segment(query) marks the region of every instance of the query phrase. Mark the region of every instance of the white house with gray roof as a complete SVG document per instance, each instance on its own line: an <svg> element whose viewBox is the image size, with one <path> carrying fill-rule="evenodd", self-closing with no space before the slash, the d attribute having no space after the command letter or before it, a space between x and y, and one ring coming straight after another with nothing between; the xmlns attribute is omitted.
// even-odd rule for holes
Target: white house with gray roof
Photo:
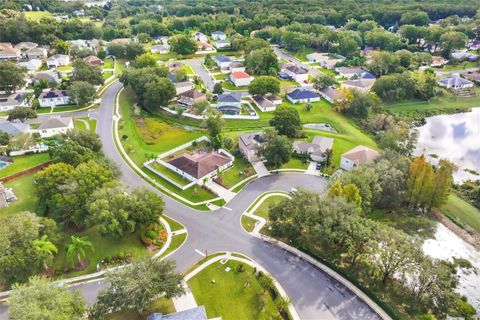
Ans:
<svg viewBox="0 0 480 320"><path fill-rule="evenodd" d="M27 133L30 131L30 126L28 123L16 122L11 122L8 121L0 123L0 131L5 132L10 136L14 136L18 134Z"/></svg>
<svg viewBox="0 0 480 320"><path fill-rule="evenodd" d="M0 112L3 112L11 110L17 107L25 107L26 105L26 101L24 96L20 93L15 93L5 97L0 97Z"/></svg>
<svg viewBox="0 0 480 320"><path fill-rule="evenodd" d="M448 89L456 90L469 88L473 88L474 84L472 81L468 80L456 75L451 75L453 76L446 77L441 79L437 82L440 86L445 88Z"/></svg>
<svg viewBox="0 0 480 320"><path fill-rule="evenodd" d="M332 138L323 137L319 136L315 136L311 143L302 141L294 141L293 145L293 149L295 153L302 154L308 154L311 160L317 162L321 162L325 161L325 152L328 150L332 150L333 144L334 139Z"/></svg>
<svg viewBox="0 0 480 320"><path fill-rule="evenodd" d="M43 138L51 137L55 135L62 134L66 133L69 130L74 128L74 125L72 117L63 117L55 116L42 121L42 122L36 130L40 135Z"/></svg>
<svg viewBox="0 0 480 320"><path fill-rule="evenodd" d="M70 62L70 57L67 55L59 54L55 54L47 59L47 64L48 68L55 68L61 66L65 66L69 64Z"/></svg>

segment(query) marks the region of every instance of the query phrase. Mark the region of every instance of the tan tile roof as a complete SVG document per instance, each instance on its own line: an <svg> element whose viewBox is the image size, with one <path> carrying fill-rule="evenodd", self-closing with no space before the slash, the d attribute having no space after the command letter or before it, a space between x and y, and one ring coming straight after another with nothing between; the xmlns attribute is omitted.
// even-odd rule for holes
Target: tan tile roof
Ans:
<svg viewBox="0 0 480 320"><path fill-rule="evenodd" d="M362 164L376 159L379 157L379 153L376 151L367 147L360 145L343 154L342 157L344 157L358 164Z"/></svg>

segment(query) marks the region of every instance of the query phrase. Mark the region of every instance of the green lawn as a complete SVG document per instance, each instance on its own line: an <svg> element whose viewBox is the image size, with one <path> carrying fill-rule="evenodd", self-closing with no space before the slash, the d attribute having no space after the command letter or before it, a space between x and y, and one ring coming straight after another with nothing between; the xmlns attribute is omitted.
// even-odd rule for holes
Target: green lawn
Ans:
<svg viewBox="0 0 480 320"><path fill-rule="evenodd" d="M175 308L171 299L164 298L160 298L152 303L151 305L146 308L145 313L150 314L148 313L159 312L163 314L167 314L175 312ZM117 312L111 314L106 317L107 320L142 320L146 318L142 316L139 316L135 310L129 310L131 311Z"/></svg>
<svg viewBox="0 0 480 320"><path fill-rule="evenodd" d="M316 51L315 49L311 48L307 48L302 51L294 54L293 53L294 57L303 62L308 62L308 58L307 60L306 55L312 53Z"/></svg>
<svg viewBox="0 0 480 320"><path fill-rule="evenodd" d="M13 164L6 167L0 170L0 178L5 177L10 175L24 170L35 166L49 161L50 157L48 153L39 153L37 154L25 155L17 156L13 157Z"/></svg>
<svg viewBox="0 0 480 320"><path fill-rule="evenodd" d="M285 196L276 195L268 197L262 203L255 211L251 213L264 218L268 220L268 214L270 206L276 205L286 198Z"/></svg>
<svg viewBox="0 0 480 320"><path fill-rule="evenodd" d="M173 219L169 217L164 215L163 218L167 221L170 226L171 232L179 230L184 229L184 226L178 222Z"/></svg>
<svg viewBox="0 0 480 320"><path fill-rule="evenodd" d="M103 72L102 75L104 81L111 77L113 75L113 71L105 71L107 72Z"/></svg>
<svg viewBox="0 0 480 320"><path fill-rule="evenodd" d="M112 59L109 58L104 60L104 63L102 67L104 69L113 69L114 67L114 63L113 59Z"/></svg>
<svg viewBox="0 0 480 320"><path fill-rule="evenodd" d="M182 68L188 76L189 75L195 75L196 73L193 68L189 65L185 64Z"/></svg>
<svg viewBox="0 0 480 320"><path fill-rule="evenodd" d="M217 80L224 81L227 77L228 79L228 74L220 73L221 74L216 74L212 76Z"/></svg>
<svg viewBox="0 0 480 320"><path fill-rule="evenodd" d="M47 11L26 11L28 12L24 12L25 16L28 20L37 21L39 21L44 18L53 18L53 14Z"/></svg>
<svg viewBox="0 0 480 320"><path fill-rule="evenodd" d="M245 272L237 272L237 268L241 263L237 261L228 261L225 265L218 262L214 263L203 270L187 282L198 305L204 305L207 312L207 318L220 317L224 320L261 319L279 319L280 315L269 292L264 292L253 272L253 268L244 264ZM228 267L232 269L228 272L224 269ZM211 283L213 279L216 283ZM261 306L263 301L264 307Z"/></svg>
<svg viewBox="0 0 480 320"><path fill-rule="evenodd" d="M252 218L248 216L242 215L241 220L241 224L244 229L248 232L252 232L253 231L256 224L257 220Z"/></svg>
<svg viewBox="0 0 480 320"><path fill-rule="evenodd" d="M271 169L299 169L306 170L308 167L308 163L296 158L291 157L289 161L287 163L283 164L278 168L268 168Z"/></svg>
<svg viewBox="0 0 480 320"><path fill-rule="evenodd" d="M294 81L290 80L280 80L280 87L284 88L285 87L289 87L296 86L294 87L298 86L298 83Z"/></svg>
<svg viewBox="0 0 480 320"><path fill-rule="evenodd" d="M182 233L172 237L172 240L169 247L165 251L160 257L164 257L178 248L182 246L185 241L187 237L187 233Z"/></svg>
<svg viewBox="0 0 480 320"><path fill-rule="evenodd" d="M0 221L3 219L18 213L25 211L35 212L37 204L37 196L34 190L34 178L35 174L32 174L16 178L5 183L4 186L7 188L12 188L17 200L13 202L7 207L0 210Z"/></svg>
<svg viewBox="0 0 480 320"><path fill-rule="evenodd" d="M325 74L332 75L332 76L336 76L338 74L333 70L328 69L321 67L316 67L314 68L321 72Z"/></svg>
<svg viewBox="0 0 480 320"><path fill-rule="evenodd" d="M174 182L182 186L188 185L188 184L192 182L183 177L179 174L167 168L161 164L157 162L153 162L149 164L151 165L150 166L161 174L172 180Z"/></svg>
<svg viewBox="0 0 480 320"><path fill-rule="evenodd" d="M226 90L235 91L239 91L248 90L248 86L238 86L240 87L235 86L232 82L228 81L223 81L222 83L222 87Z"/></svg>
<svg viewBox="0 0 480 320"><path fill-rule="evenodd" d="M440 211L447 215L452 217L458 221L462 224L466 224L476 231L480 233L480 210L470 204L464 200L454 194L451 194L446 204L441 207Z"/></svg>
<svg viewBox="0 0 480 320"><path fill-rule="evenodd" d="M85 108L85 106L73 105L63 105L61 106L56 106L53 110L53 112L62 112L71 111L75 111L79 109Z"/></svg>
<svg viewBox="0 0 480 320"><path fill-rule="evenodd" d="M443 67L443 70L447 71L456 70L460 70L472 68L476 68L480 66L480 63L478 62L472 62L467 61L463 62L454 64L449 64Z"/></svg>
<svg viewBox="0 0 480 320"><path fill-rule="evenodd" d="M96 119L91 119L87 117L83 117L85 118L75 118L74 121L74 125L75 129L82 131L86 131L87 129L87 124L85 123L88 123L88 130L92 132L96 132Z"/></svg>
<svg viewBox="0 0 480 320"><path fill-rule="evenodd" d="M64 66L60 66L55 69L58 71L69 71L73 70L73 66L71 65L68 65Z"/></svg>
<svg viewBox="0 0 480 320"><path fill-rule="evenodd" d="M236 157L233 163L233 166L228 169L220 174L222 180L222 184L228 188L234 187L234 185L250 176L254 175L255 171L249 162L240 156L241 157Z"/></svg>

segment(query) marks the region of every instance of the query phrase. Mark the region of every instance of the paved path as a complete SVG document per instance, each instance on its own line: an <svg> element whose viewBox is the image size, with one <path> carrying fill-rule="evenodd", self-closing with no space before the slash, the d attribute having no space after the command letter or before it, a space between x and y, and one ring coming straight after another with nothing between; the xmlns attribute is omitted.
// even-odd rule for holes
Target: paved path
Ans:
<svg viewBox="0 0 480 320"><path fill-rule="evenodd" d="M212 212L200 212L184 205L163 194L138 176L124 161L115 146L112 133L112 127L115 96L122 87L121 83L115 83L105 92L97 116L97 132L101 137L104 153L119 166L122 173L121 180L132 188L146 187L160 194L165 202L165 213L184 225L188 231L189 236L184 244L167 259L175 260L177 272L184 272L203 257L204 251L208 254L220 251L229 251L242 253L250 257L270 272L285 290L302 319L381 319L378 315L361 299L333 278L304 260L276 246L248 234L241 228L240 221L241 215L258 196L269 190L290 191L292 187L303 187L319 192L325 192L326 180L315 176L292 172L265 176L250 183L227 204L230 209L222 208ZM93 303L99 290L107 284L101 280L72 286L72 289L79 289L88 303ZM0 305L0 319L6 319L6 305Z"/></svg>

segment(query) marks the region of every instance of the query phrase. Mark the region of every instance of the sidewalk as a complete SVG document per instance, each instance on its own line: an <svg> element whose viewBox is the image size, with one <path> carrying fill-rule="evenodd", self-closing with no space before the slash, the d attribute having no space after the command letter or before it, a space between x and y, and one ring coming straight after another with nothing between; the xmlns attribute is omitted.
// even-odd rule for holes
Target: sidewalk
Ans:
<svg viewBox="0 0 480 320"><path fill-rule="evenodd" d="M216 183L212 180L209 180L205 185L214 193L225 200L227 202L228 202L234 198L236 194L235 193Z"/></svg>

